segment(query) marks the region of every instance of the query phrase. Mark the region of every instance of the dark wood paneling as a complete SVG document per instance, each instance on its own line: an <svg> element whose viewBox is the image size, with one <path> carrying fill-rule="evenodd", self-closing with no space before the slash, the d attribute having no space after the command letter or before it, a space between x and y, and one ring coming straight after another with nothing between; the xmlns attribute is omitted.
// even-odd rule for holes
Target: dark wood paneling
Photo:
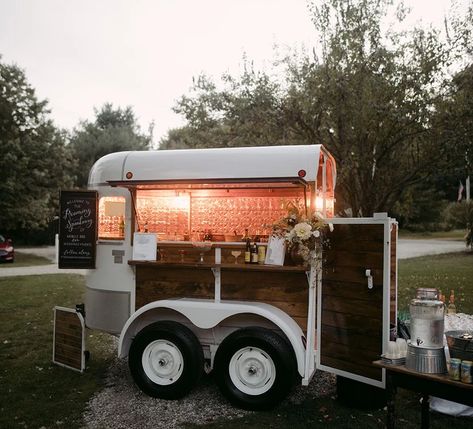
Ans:
<svg viewBox="0 0 473 429"><path fill-rule="evenodd" d="M361 243L357 243L359 244L351 250L343 251L345 250L339 250L335 247L324 252L324 264L328 270L331 266L344 267L358 267L363 266L367 268L382 270L383 268L383 247L381 244L380 249L381 253L377 252L367 251L361 247Z"/></svg>
<svg viewBox="0 0 473 429"><path fill-rule="evenodd" d="M327 366L332 368L336 368L347 372L366 377L379 381L383 380L382 379L382 370L374 367L370 364L354 363L350 360L339 360L330 356L322 356L321 359L323 364Z"/></svg>
<svg viewBox="0 0 473 429"><path fill-rule="evenodd" d="M267 303L276 307L284 311L296 321L304 332L307 327L308 297L308 285L305 273L301 272L267 272L227 271L222 268L222 279L221 296L223 300L232 300L253 301Z"/></svg>
<svg viewBox="0 0 473 429"><path fill-rule="evenodd" d="M382 321L378 319L370 319L363 316L347 314L348 313L342 313L325 310L326 311L322 311L322 333L323 335L325 326L340 328L356 334L378 336L382 329Z"/></svg>
<svg viewBox="0 0 473 429"><path fill-rule="evenodd" d="M64 364L76 369L81 370L82 360L82 326L78 315L74 312L67 312L62 310L56 309L55 314L55 332L54 330L55 339L54 343L55 347L54 352L54 359L56 362Z"/></svg>
<svg viewBox="0 0 473 429"><path fill-rule="evenodd" d="M324 244L323 254L324 264L322 294L322 309L320 359L323 365L350 372L355 374L380 380L382 372L370 365L372 361L378 359L382 349L382 323L384 248L384 224L373 225L351 224L349 225L335 225L334 231L328 234L329 241ZM369 290L365 269L370 269L373 277L374 288Z"/></svg>
<svg viewBox="0 0 473 429"><path fill-rule="evenodd" d="M347 244L363 242L380 243L384 243L384 237L380 235L380 230L382 233L384 225L382 224L335 224L332 232L326 233L331 242L340 241Z"/></svg>
<svg viewBox="0 0 473 429"><path fill-rule="evenodd" d="M176 298L195 298L214 299L214 278L211 270L200 270L188 268L172 268L152 266L136 266L136 309L154 301Z"/></svg>
<svg viewBox="0 0 473 429"><path fill-rule="evenodd" d="M357 315L367 318L379 319L382 318L382 307L374 306L371 300L348 299L344 300L337 296L325 295L322 304L322 311L330 311L344 314Z"/></svg>
<svg viewBox="0 0 473 429"><path fill-rule="evenodd" d="M365 286L367 285L367 280L364 269L372 267L363 266L353 267L330 265L324 263L323 277L324 281L335 281L347 283L358 283ZM383 269L372 269L372 273L374 286L383 286Z"/></svg>
<svg viewBox="0 0 473 429"><path fill-rule="evenodd" d="M359 344L363 343L365 349L375 353L378 351L379 343L378 338L379 333L377 331L374 336L369 332L362 333L345 330L342 330L338 328L329 326L325 326L324 330L326 341L339 344L346 345L352 350L355 350L359 348ZM323 344L324 339L322 339Z"/></svg>
<svg viewBox="0 0 473 429"><path fill-rule="evenodd" d="M383 285L375 282L371 290L367 288L367 280L365 275L365 279L363 283L356 283L332 281L324 278L324 285L328 286L324 290L324 295L333 296L349 299L367 300L372 301L373 295L377 295L377 299L382 299L383 290L382 289Z"/></svg>
<svg viewBox="0 0 473 429"><path fill-rule="evenodd" d="M308 298L308 288L307 279L304 272L300 270L287 272L271 271L237 270L234 266L229 267L221 266L221 300L233 300L263 302L275 306L294 318L304 332L307 326ZM136 309L157 300L188 297L195 298L214 299L214 277L210 269L202 267L198 269L176 265L171 267L157 264L145 265L136 265Z"/></svg>

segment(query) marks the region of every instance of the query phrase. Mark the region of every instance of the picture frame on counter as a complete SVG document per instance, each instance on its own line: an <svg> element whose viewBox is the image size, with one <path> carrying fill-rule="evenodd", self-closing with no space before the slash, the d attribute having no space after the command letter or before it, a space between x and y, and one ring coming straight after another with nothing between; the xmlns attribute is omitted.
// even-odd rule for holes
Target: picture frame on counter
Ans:
<svg viewBox="0 0 473 429"><path fill-rule="evenodd" d="M265 264L270 265L283 266L285 257L286 249L286 244L284 238L273 236L272 235L269 239L266 253Z"/></svg>

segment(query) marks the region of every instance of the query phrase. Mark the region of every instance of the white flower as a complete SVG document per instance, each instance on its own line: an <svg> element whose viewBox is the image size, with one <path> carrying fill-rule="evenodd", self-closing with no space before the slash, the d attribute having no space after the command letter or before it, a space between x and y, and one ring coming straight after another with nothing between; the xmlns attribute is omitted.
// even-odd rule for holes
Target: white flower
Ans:
<svg viewBox="0 0 473 429"><path fill-rule="evenodd" d="M334 225L331 223L328 224L330 232L333 232L334 228Z"/></svg>
<svg viewBox="0 0 473 429"><path fill-rule="evenodd" d="M301 222L294 226L294 232L297 237L303 240L309 239L311 235L312 227L311 225L305 222Z"/></svg>
<svg viewBox="0 0 473 429"><path fill-rule="evenodd" d="M320 232L319 230L315 230L312 234L313 236L317 238L320 237Z"/></svg>

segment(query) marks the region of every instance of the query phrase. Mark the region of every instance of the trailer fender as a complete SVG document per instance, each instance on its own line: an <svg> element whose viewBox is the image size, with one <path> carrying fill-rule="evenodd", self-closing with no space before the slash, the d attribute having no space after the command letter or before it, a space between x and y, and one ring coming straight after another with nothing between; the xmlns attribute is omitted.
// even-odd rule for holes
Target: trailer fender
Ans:
<svg viewBox="0 0 473 429"><path fill-rule="evenodd" d="M240 314L252 314L260 316L275 324L286 336L293 348L297 362L298 372L303 378L305 367L305 348L303 340L304 335L298 324L285 312L271 305L263 303L236 301L228 301L218 302L206 300L190 299L178 299L174 300L163 300L150 303L142 307L129 318L123 328L120 336L118 348L118 355L121 359L126 357L134 337L143 327L154 321L150 315L155 309L171 309L186 317L195 326L202 329L212 329L229 317Z"/></svg>

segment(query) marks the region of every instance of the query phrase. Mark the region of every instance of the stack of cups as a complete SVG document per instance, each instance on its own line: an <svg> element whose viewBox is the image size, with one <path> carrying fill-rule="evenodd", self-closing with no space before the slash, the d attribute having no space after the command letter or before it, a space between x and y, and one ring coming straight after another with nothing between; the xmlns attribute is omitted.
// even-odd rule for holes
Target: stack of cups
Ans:
<svg viewBox="0 0 473 429"><path fill-rule="evenodd" d="M386 358L391 359L398 359L405 358L407 354L407 344L406 340L401 338L397 338L396 341L389 341L388 343L387 352L385 356Z"/></svg>

